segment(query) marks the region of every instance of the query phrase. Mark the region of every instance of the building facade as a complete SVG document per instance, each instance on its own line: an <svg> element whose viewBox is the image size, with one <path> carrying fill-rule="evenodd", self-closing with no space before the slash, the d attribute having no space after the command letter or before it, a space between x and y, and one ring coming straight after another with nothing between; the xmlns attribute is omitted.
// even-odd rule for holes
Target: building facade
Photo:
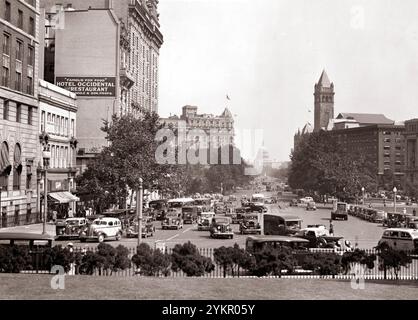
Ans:
<svg viewBox="0 0 418 320"><path fill-rule="evenodd" d="M328 128L329 123L334 117L334 98L335 94L334 89L334 85L335 84L331 83L325 70L322 73L318 83L315 84L314 89L314 131L316 132Z"/></svg>
<svg viewBox="0 0 418 320"><path fill-rule="evenodd" d="M46 21L45 50L45 79L78 95L78 127L79 153L77 157L78 165L82 170L100 149L108 143L101 129L104 120L111 120L112 115L121 115L130 114L137 117L142 109L158 112L158 70L159 50L163 42L157 10L158 0L76 0L72 1L42 0Z"/></svg>
<svg viewBox="0 0 418 320"><path fill-rule="evenodd" d="M355 156L362 157L370 167L372 171L376 176L376 181L378 185L383 187L386 182L395 184L400 188L403 186L405 173L405 137L404 139L405 126L401 125L370 125L362 127L328 131L328 132L336 137L343 147L345 151Z"/></svg>
<svg viewBox="0 0 418 320"><path fill-rule="evenodd" d="M36 180L36 169L39 163L38 148L38 66L39 34L38 30L39 22L39 0L5 0L0 2L0 35L2 43L0 50L1 61L0 98L0 141L1 145L0 170L0 205L1 209L0 228L32 223L38 221L39 217L36 212L37 203Z"/></svg>
<svg viewBox="0 0 418 320"><path fill-rule="evenodd" d="M64 217L70 207L75 212L75 205L78 198L72 194L76 192L75 178L76 172L76 150L77 146L76 131L76 123L77 103L75 94L42 80L41 79L39 87L39 109L40 113L39 130L39 154L44 154L44 151L48 151L50 156L48 163L42 162L43 166L38 169L38 207L40 212L43 212L44 208L45 181L47 181L47 192L48 196L47 203L49 215L53 210L57 211L59 217ZM46 179L45 178L45 163L48 167Z"/></svg>
<svg viewBox="0 0 418 320"><path fill-rule="evenodd" d="M202 149L217 148L229 145L234 145L234 119L227 107L221 115L217 116L210 114L197 114L198 107L187 105L182 108L182 114L180 117L175 115L167 118L161 118L160 120L167 127L171 126L175 129L183 127L187 133L185 143L189 146L195 146Z"/></svg>
<svg viewBox="0 0 418 320"><path fill-rule="evenodd" d="M418 189L418 119L413 119L405 122L405 140L406 148L406 169L405 167L406 177L407 181L416 189Z"/></svg>

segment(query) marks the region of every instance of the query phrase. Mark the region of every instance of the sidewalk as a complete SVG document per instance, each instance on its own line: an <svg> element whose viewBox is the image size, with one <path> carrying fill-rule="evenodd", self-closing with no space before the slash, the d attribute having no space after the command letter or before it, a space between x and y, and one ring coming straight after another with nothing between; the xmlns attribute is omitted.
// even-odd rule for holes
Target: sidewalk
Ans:
<svg viewBox="0 0 418 320"><path fill-rule="evenodd" d="M1 228L0 231L1 233L8 232L13 232L20 233L18 232L41 234L43 229L43 225L41 224L31 224L33 225L19 226L15 227ZM46 228L47 233L51 235L55 235L55 224L53 224L47 223Z"/></svg>

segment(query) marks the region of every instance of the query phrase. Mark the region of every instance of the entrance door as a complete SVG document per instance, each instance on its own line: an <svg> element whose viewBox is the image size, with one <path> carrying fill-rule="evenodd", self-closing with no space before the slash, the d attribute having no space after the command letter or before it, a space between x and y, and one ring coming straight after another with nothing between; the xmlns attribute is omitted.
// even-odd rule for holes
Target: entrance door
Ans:
<svg viewBox="0 0 418 320"><path fill-rule="evenodd" d="M1 222L1 226L2 228L6 228L7 226L7 208L5 207L2 208Z"/></svg>

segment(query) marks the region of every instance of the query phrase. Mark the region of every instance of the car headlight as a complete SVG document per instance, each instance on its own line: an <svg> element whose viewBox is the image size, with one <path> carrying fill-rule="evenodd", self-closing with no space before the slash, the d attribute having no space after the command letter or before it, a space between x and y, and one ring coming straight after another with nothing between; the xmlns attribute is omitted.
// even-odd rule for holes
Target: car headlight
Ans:
<svg viewBox="0 0 418 320"><path fill-rule="evenodd" d="M221 228L222 227L218 226L217 229L220 230Z"/></svg>

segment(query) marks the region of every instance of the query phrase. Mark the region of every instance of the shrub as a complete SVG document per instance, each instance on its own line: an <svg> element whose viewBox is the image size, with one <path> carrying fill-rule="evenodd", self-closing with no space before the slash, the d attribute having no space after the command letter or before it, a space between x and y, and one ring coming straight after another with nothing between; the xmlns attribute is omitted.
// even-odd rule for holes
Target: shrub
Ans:
<svg viewBox="0 0 418 320"><path fill-rule="evenodd" d="M172 270L176 272L182 270L188 276L201 276L214 270L214 266L212 262L211 258L205 257L200 254L196 246L195 246L190 241L182 245L178 244L174 247L171 257L172 257Z"/></svg>
<svg viewBox="0 0 418 320"><path fill-rule="evenodd" d="M60 245L58 245L51 248L46 249L44 252L43 256L45 257L47 266L48 266L50 271L52 267L56 265L61 266L63 267L65 272L67 272L71 269L71 265L74 261L74 255L68 248L64 248Z"/></svg>
<svg viewBox="0 0 418 320"><path fill-rule="evenodd" d="M113 271L125 270L131 267L131 261L129 257L130 251L129 253L129 249L124 246L120 245L119 244L116 248L116 253L115 262L113 267Z"/></svg>
<svg viewBox="0 0 418 320"><path fill-rule="evenodd" d="M313 274L322 275L336 275L342 272L341 258L338 254L332 253L317 253L312 255L307 255L301 265L303 269L308 270L312 270Z"/></svg>
<svg viewBox="0 0 418 320"><path fill-rule="evenodd" d="M396 279L398 279L401 267L408 267L412 263L412 259L406 252L402 251L398 251L392 248L386 243L381 243L375 248L378 249L378 255L380 259L380 263L379 268L384 271L384 278L386 279L388 269L393 269Z"/></svg>
<svg viewBox="0 0 418 320"><path fill-rule="evenodd" d="M288 274L292 273L297 263L295 258L293 257L291 249L284 247L279 248L265 247L264 249L254 254L254 262L251 267L250 272L252 274L259 277L273 275L277 275L281 276L282 270L286 270Z"/></svg>
<svg viewBox="0 0 418 320"><path fill-rule="evenodd" d="M88 251L82 256L81 260L81 264L80 264L78 269L80 274L93 275L96 270L98 270L100 275L101 274L101 270L103 267L105 263L105 258L102 256L92 251Z"/></svg>
<svg viewBox="0 0 418 320"><path fill-rule="evenodd" d="M229 270L232 274L234 277L236 272L239 276L240 268L247 270L250 270L254 264L253 262L252 255L248 254L246 250L240 248L238 244L236 244L232 247L221 247L214 250L214 258L216 263L222 267L224 278Z"/></svg>
<svg viewBox="0 0 418 320"><path fill-rule="evenodd" d="M0 246L0 272L7 273L18 273L24 270L32 270L32 258L29 252L29 248L24 246Z"/></svg>
<svg viewBox="0 0 418 320"><path fill-rule="evenodd" d="M342 262L342 266L346 274L350 271L350 266L353 264L357 263L365 266L369 269L373 269L376 258L376 255L372 254L367 254L366 251L358 249L353 250L355 251L349 252L345 252L342 257L341 262Z"/></svg>
<svg viewBox="0 0 418 320"><path fill-rule="evenodd" d="M140 274L147 276L158 276L161 274L168 276L170 271L169 269L171 262L170 256L168 254L164 253L157 249L153 250L148 244L142 243L138 248L137 253L132 257L132 261L136 267L140 269Z"/></svg>

